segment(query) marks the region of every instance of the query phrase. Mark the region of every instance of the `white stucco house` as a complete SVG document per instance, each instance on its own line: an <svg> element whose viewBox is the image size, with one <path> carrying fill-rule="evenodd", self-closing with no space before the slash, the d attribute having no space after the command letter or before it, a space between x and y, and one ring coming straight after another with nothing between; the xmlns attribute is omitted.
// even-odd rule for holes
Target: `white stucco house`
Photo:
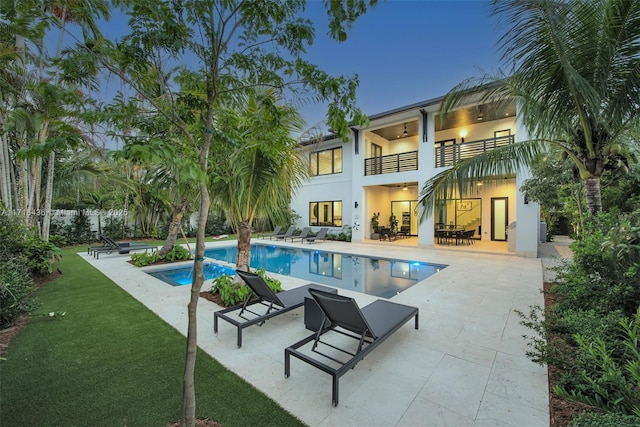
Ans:
<svg viewBox="0 0 640 427"><path fill-rule="evenodd" d="M426 180L461 160L498 146L517 143L529 138L520 122L515 101L508 109L498 109L492 104L470 105L452 112L442 124L438 117L438 113L443 96L370 116L368 127L354 127L348 143L329 135L318 141L301 143L303 154L309 161L311 177L293 198L291 206L301 217L297 227L329 227L334 233L346 226L352 226L352 240L364 242L371 238L371 216L380 211L380 224L385 225L392 214L398 219L398 229L416 238L418 248L436 244L436 230L441 224L475 230L473 238L484 241L511 241L504 249L523 257L537 257L537 248L540 237L539 204L526 201L519 189L529 172L524 171L512 176L497 176L490 182L469 191L464 198L455 198L437 203L432 216L420 222L419 192Z"/></svg>

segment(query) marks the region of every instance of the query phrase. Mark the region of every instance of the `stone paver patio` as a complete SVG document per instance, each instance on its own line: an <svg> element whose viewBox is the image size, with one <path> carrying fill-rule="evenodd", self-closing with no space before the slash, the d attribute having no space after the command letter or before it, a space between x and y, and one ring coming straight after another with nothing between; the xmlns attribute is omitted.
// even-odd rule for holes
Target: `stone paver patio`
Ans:
<svg viewBox="0 0 640 427"><path fill-rule="evenodd" d="M293 358L290 378L284 378L284 348L311 333L303 327L303 308L272 319L263 326L244 329L243 348L236 348L236 329L222 321L218 335L213 333L213 312L220 307L201 298L198 308L198 343L203 350L276 401L309 426L549 426L547 369L530 362L525 355L527 347L522 335L532 333L519 323L520 319L514 310L527 312L530 305L543 305L542 287L543 273L541 259L527 259L506 255L458 252L396 245L381 254L380 244L329 242L314 245L318 249L446 264L447 268L395 296L392 301L420 307L420 330L414 330L412 321L405 325L340 380L340 404L336 407L331 406L331 377ZM82 257L180 332L186 335L189 286L171 287L127 263L128 255L108 255L96 260L82 253ZM353 296L361 306L373 301L375 297L339 289L340 294ZM281 280L285 289L305 284L303 280L273 274ZM230 242L215 242L206 246L230 245ZM215 381L215 378L196 378L196 381Z"/></svg>

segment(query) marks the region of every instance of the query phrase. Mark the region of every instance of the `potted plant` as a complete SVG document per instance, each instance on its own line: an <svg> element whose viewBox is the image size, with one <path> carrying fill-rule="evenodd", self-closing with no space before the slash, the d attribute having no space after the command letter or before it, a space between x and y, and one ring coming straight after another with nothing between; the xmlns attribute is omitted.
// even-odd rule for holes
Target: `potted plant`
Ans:
<svg viewBox="0 0 640 427"><path fill-rule="evenodd" d="M370 239L374 240L378 240L379 238L379 233L380 229L379 220L380 213L379 212L373 214L370 224L373 231L370 236Z"/></svg>
<svg viewBox="0 0 640 427"><path fill-rule="evenodd" d="M390 217L389 218L389 225L392 233L397 231L398 221L397 217L392 213Z"/></svg>

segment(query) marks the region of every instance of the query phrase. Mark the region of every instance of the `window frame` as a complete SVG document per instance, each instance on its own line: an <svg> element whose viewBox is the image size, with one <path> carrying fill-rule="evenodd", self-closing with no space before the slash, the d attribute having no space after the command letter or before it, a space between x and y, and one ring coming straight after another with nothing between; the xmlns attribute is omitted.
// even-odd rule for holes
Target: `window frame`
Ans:
<svg viewBox="0 0 640 427"><path fill-rule="evenodd" d="M309 218L308 220L309 226L320 227L342 227L343 220L343 216L336 216L336 211L343 212L343 200L322 200L320 201L310 201L308 210L309 214ZM331 204L331 215L324 215L328 221L320 222L319 209L323 204L326 209ZM340 204L339 209L336 210L338 202ZM314 204L316 208L315 215L314 214ZM311 219L315 217L316 218L315 222Z"/></svg>
<svg viewBox="0 0 640 427"><path fill-rule="evenodd" d="M309 160L309 172L311 177L324 176L329 175L338 174L343 172L343 147L334 147L328 149L316 151L310 153ZM320 159L321 153L325 153L327 152L331 152L331 172L325 173L320 173L321 168L321 164ZM339 170L337 170L336 165L336 154L337 150L340 150Z"/></svg>

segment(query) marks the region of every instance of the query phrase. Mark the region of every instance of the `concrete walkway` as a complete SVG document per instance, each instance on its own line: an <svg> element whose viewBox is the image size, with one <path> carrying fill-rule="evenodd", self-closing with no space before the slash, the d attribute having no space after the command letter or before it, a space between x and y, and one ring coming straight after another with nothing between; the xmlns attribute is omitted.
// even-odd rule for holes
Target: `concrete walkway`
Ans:
<svg viewBox="0 0 640 427"><path fill-rule="evenodd" d="M527 312L530 305L542 305L543 268L541 259L528 259L512 256L454 252L435 249L397 246L382 253L379 245L360 243L324 242L314 246L321 250L448 264L446 268L396 296L391 300L420 307L420 329L415 331L411 322L405 325L340 380L340 403L338 407L331 406L331 377L293 358L290 378L284 378L284 348L309 334L303 324L303 310L299 309L272 319L263 326L245 329L243 347L236 349L236 329L222 321L218 335L213 333L213 312L220 307L201 298L198 308L198 345L218 361L252 384L310 426L549 426L547 369L530 362L525 355L527 347L522 335L532 333L521 325L515 310ZM126 262L130 258L125 255L106 255L97 260L81 253L82 257L180 332L186 335L189 286L171 287ZM340 290L341 294L353 296L362 306L376 299L368 295ZM286 289L307 283L298 279L275 275ZM207 246L228 246L230 242L216 242ZM196 381L215 381L215 378L197 378Z"/></svg>

